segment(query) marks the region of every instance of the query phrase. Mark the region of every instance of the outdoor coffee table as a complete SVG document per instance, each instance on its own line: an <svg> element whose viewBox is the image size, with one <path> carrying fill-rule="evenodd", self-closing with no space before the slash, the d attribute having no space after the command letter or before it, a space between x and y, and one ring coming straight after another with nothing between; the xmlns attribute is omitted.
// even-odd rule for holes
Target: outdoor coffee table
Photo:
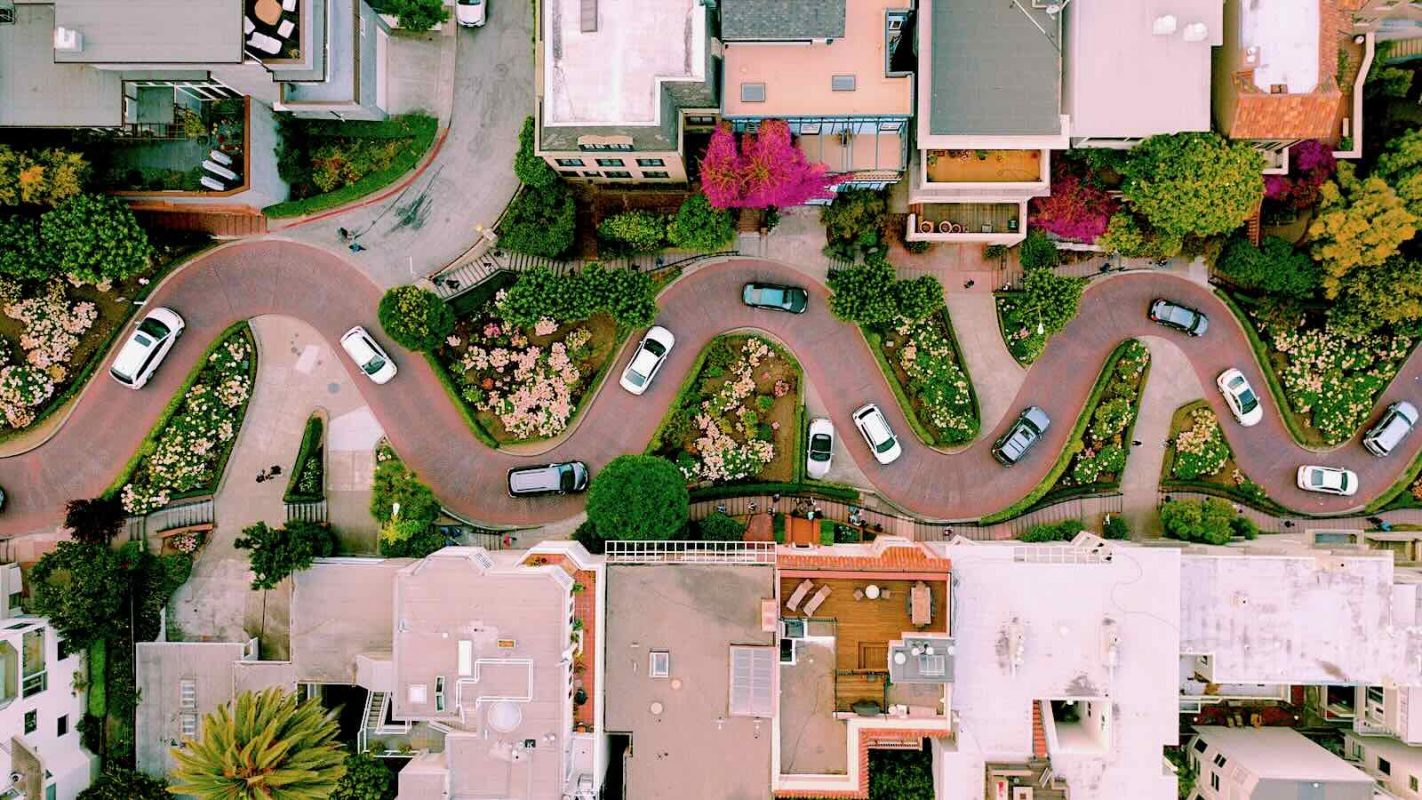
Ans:
<svg viewBox="0 0 1422 800"><path fill-rule="evenodd" d="M281 4L276 0L257 0L254 7L253 12L258 19L267 25L274 26L280 21L282 10Z"/></svg>

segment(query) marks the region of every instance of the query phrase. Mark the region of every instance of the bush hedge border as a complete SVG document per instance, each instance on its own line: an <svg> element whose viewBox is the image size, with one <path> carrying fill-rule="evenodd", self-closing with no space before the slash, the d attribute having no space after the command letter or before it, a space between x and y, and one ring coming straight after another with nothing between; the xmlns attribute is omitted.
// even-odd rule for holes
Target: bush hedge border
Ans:
<svg viewBox="0 0 1422 800"><path fill-rule="evenodd" d="M957 443L940 442L939 438L919 417L908 396L908 388L899 381L896 373L883 350L883 336L863 324L858 327L911 428L923 444L932 448L963 448L968 446L981 434L982 424L979 399L946 306L931 315L939 318L946 332L946 337L954 351L954 359L968 383L972 413L973 433L966 441Z"/></svg>
<svg viewBox="0 0 1422 800"><path fill-rule="evenodd" d="M753 482L734 484L725 484L689 489L691 503L724 498L776 494L802 496L813 496L832 501L857 502L861 497L860 490L851 486L818 481L813 483L805 482Z"/></svg>
<svg viewBox="0 0 1422 800"><path fill-rule="evenodd" d="M276 219L304 216L332 209L360 199L387 187L418 166L430 150L438 133L439 125L436 118L421 114L410 114L411 132L397 136L389 134L381 135L377 130L360 134L344 134L350 138L387 139L411 137L414 145L400 151L390 165L384 169L368 174L356 182L329 192L298 200L289 200L269 205L261 210L266 217ZM342 125L358 125L360 122L347 122Z"/></svg>
<svg viewBox="0 0 1422 800"><path fill-rule="evenodd" d="M322 413L318 411L309 417L304 428L301 442L282 501L286 504L312 502L319 502L325 499L324 489L325 479L325 455L324 451L325 423ZM312 454L318 447L322 451L322 489L316 495L303 495L298 490L299 482L305 471L307 462Z"/></svg>

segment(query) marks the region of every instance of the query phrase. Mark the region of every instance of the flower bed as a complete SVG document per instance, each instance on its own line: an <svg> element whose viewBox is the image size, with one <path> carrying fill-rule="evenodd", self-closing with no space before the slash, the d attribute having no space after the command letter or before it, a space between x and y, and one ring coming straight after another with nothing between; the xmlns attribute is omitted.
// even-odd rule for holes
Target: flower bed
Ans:
<svg viewBox="0 0 1422 800"><path fill-rule="evenodd" d="M324 499L324 423L321 415L312 415L307 421L299 449L283 499L285 503L316 502Z"/></svg>
<svg viewBox="0 0 1422 800"><path fill-rule="evenodd" d="M1056 488L1089 487L1093 490L1110 490L1118 487L1131 445L1131 432L1139 410L1140 398L1150 363L1150 353L1139 340L1129 340L1116 350L1117 357L1099 402L1090 413L1090 420L1080 439L1072 442L1070 448L1075 451L1068 468Z"/></svg>
<svg viewBox="0 0 1422 800"><path fill-rule="evenodd" d="M495 301L456 321L455 330L435 356L449 376L459 398L479 425L496 444L550 438L565 432L587 395L600 382L624 333L609 315L598 313L585 320L566 322L544 319L522 328L501 317Z"/></svg>
<svg viewBox="0 0 1422 800"><path fill-rule="evenodd" d="M1025 311L1020 301L1021 293L1015 292L1004 292L996 295L996 303L1000 332L1009 351L1016 361L1024 366L1029 366L1040 356L1045 348L1048 337L1043 333L1036 332L1039 322L1034 315Z"/></svg>
<svg viewBox="0 0 1422 800"><path fill-rule="evenodd" d="M883 363L889 366L889 377L898 384L900 400L907 400L906 414L919 423L915 428L921 433L928 433L927 444L957 445L971 441L978 434L980 422L977 405L971 382L961 362L950 322L941 310L919 322L900 320L896 326L869 331L870 344L883 355Z"/></svg>
<svg viewBox="0 0 1422 800"><path fill-rule="evenodd" d="M1218 495L1248 503L1266 510L1284 511L1281 506L1268 500L1262 487L1248 478L1237 465L1217 416L1206 401L1198 400L1180 407L1173 416L1159 483L1164 491L1192 491Z"/></svg>
<svg viewBox="0 0 1422 800"><path fill-rule="evenodd" d="M245 415L256 369L255 345L246 322L230 328L213 344L165 411L116 486L126 510L133 514L148 513L180 497L214 492Z"/></svg>
<svg viewBox="0 0 1422 800"><path fill-rule="evenodd" d="M651 442L647 452L675 462L690 483L723 483L746 480L793 481L797 449L800 372L798 364L778 347L757 336L731 334L713 340L702 355Z"/></svg>

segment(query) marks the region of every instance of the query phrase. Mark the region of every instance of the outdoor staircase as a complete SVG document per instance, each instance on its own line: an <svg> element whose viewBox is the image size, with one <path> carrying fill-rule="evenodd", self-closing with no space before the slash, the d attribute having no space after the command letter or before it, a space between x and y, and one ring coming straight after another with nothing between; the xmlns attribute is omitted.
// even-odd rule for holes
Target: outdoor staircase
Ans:
<svg viewBox="0 0 1422 800"><path fill-rule="evenodd" d="M443 299L448 300L478 285L495 273L505 269L491 253L485 253L476 257L457 263L451 268L440 273L433 282L434 292Z"/></svg>
<svg viewBox="0 0 1422 800"><path fill-rule="evenodd" d="M383 692L370 692L367 699L363 729L371 731L376 731L381 727L384 720L388 695Z"/></svg>
<svg viewBox="0 0 1422 800"><path fill-rule="evenodd" d="M328 522L327 513L327 504L325 500L311 502L289 503L285 505L287 522L298 521L324 524Z"/></svg>
<svg viewBox="0 0 1422 800"><path fill-rule="evenodd" d="M145 515L133 516L128 518L125 529L130 539L136 541L145 541L149 532L159 533L176 529L213 524L215 520L215 511L212 497L208 496L187 501L178 501Z"/></svg>
<svg viewBox="0 0 1422 800"><path fill-rule="evenodd" d="M1386 63L1396 63L1422 57L1422 36L1408 39L1392 41L1386 59Z"/></svg>
<svg viewBox="0 0 1422 800"><path fill-rule="evenodd" d="M1042 702L1032 701L1032 710L1033 753L1035 758L1042 759L1048 757L1048 748L1042 712Z"/></svg>

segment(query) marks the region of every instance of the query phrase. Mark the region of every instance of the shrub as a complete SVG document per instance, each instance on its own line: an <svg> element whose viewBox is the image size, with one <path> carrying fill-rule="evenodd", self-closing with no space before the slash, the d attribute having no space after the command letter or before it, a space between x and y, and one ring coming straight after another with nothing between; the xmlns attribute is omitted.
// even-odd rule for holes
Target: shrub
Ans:
<svg viewBox="0 0 1422 800"><path fill-rule="evenodd" d="M1037 543L1069 540L1087 528L1080 519L1069 519L1054 523L1040 523L1032 526L1019 538L1023 543Z"/></svg>
<svg viewBox="0 0 1422 800"><path fill-rule="evenodd" d="M722 512L717 511L711 513L705 518L697 522L697 528L701 539L709 541L742 541L747 526Z"/></svg>
<svg viewBox="0 0 1422 800"><path fill-rule="evenodd" d="M1217 268L1234 283L1244 289L1262 291L1287 297L1302 298L1312 295L1319 287L1321 279L1320 267L1307 253L1296 251L1288 240L1273 236L1265 237L1258 248L1243 236L1230 239L1216 264Z"/></svg>
<svg viewBox="0 0 1422 800"><path fill-rule="evenodd" d="M1109 220L1120 204L1102 189L1095 186L1081 176L1057 169L1058 174L1053 178L1050 196L1043 198L1032 198L1029 204L1030 208L1029 224L1065 239L1091 244L1106 231Z"/></svg>
<svg viewBox="0 0 1422 800"><path fill-rule="evenodd" d="M1265 197L1296 209L1312 207L1318 200L1320 186L1336 172L1336 161L1332 153L1332 148L1316 139L1308 139L1291 146L1289 154L1290 175L1265 175Z"/></svg>
<svg viewBox="0 0 1422 800"><path fill-rule="evenodd" d="M535 188L546 188L560 181L556 171L542 158L535 154L535 123L533 117L527 117L519 133L519 145L514 162L514 172L522 183Z"/></svg>
<svg viewBox="0 0 1422 800"><path fill-rule="evenodd" d="M1257 538L1259 533L1259 528L1253 521L1241 514L1237 516L1230 521L1230 528L1232 536L1249 540L1253 540Z"/></svg>
<svg viewBox="0 0 1422 800"><path fill-rule="evenodd" d="M887 192L880 190L852 188L837 193L832 203L821 207L820 217L826 231L827 242L826 253L849 261L881 254L887 249L882 246L882 232L885 226L888 211Z"/></svg>
<svg viewBox="0 0 1422 800"><path fill-rule="evenodd" d="M864 264L831 272L827 281L831 290L830 307L833 314L842 320L864 324L883 324L898 319L921 320L943 308L943 291L940 283L932 275L910 280L897 280L893 267L886 259L870 258Z"/></svg>
<svg viewBox="0 0 1422 800"><path fill-rule="evenodd" d="M1177 500L1165 503L1159 511L1166 536L1187 541L1221 545L1229 542L1233 533L1232 520L1237 516L1230 503L1220 498L1211 497L1200 500Z"/></svg>
<svg viewBox="0 0 1422 800"><path fill-rule="evenodd" d="M382 532L382 538L405 539L433 523L440 513L440 506L431 489L425 484L394 455L388 455L376 465L374 476L370 510L375 519L388 529L395 522L400 529L387 536ZM399 507L398 514L394 510L397 503Z"/></svg>
<svg viewBox="0 0 1422 800"><path fill-rule="evenodd" d="M1230 450L1214 412L1205 406L1190 412L1191 426L1177 434L1172 443L1175 449L1175 454L1171 469L1174 476L1182 480L1189 480L1216 475L1223 469L1230 456Z"/></svg>
<svg viewBox="0 0 1422 800"><path fill-rule="evenodd" d="M44 213L40 222L40 232L45 247L57 255L57 267L61 272L74 275L86 282L95 283L126 278L149 269L152 250L147 235L128 206L116 198L102 195L76 195Z"/></svg>
<svg viewBox="0 0 1422 800"><path fill-rule="evenodd" d="M126 583L117 553L105 546L60 540L52 551L43 555L27 576L30 596L26 609L37 615L46 617L75 648L85 647L111 634L115 624L127 614L124 592L114 590Z"/></svg>
<svg viewBox="0 0 1422 800"><path fill-rule="evenodd" d="M1009 252L1009 248L1005 245L1001 244L994 244L984 247L983 254L984 259L990 261L1001 261L1006 258Z"/></svg>
<svg viewBox="0 0 1422 800"><path fill-rule="evenodd" d="M77 800L168 800L173 797L169 792L165 781L151 777L145 773L115 765L108 765L92 785L78 793Z"/></svg>
<svg viewBox="0 0 1422 800"><path fill-rule="evenodd" d="M274 588L289 575L309 568L316 558L331 556L335 550L335 536L325 525L299 520L290 520L283 528L271 529L262 521L244 529L241 536L234 540L234 548L241 550L251 550L250 563L254 576L251 586L253 590Z"/></svg>
<svg viewBox="0 0 1422 800"><path fill-rule="evenodd" d="M1060 264L1060 255L1054 242L1043 233L1034 229L1029 232L1019 248L1019 259L1023 268L1028 270L1054 268Z"/></svg>
<svg viewBox="0 0 1422 800"><path fill-rule="evenodd" d="M1024 320L1038 320L1046 336L1050 336L1064 329L1076 315L1085 286L1085 280L1060 275L1049 269L1036 269L1026 272L1020 297L1020 317Z"/></svg>
<svg viewBox="0 0 1422 800"><path fill-rule="evenodd" d="M591 264L580 272L560 275L545 267L539 267L523 272L498 304L499 314L519 326L533 325L541 319L564 321L585 319L597 313L607 313L620 323L633 327L649 325L656 317L656 290L648 274L626 269L607 269L598 264Z"/></svg>
<svg viewBox="0 0 1422 800"><path fill-rule="evenodd" d="M623 455L613 460L594 478L588 492L587 509L588 519L600 536L610 539L641 540L665 540L677 535L687 523L690 498L682 474L674 464L662 458L639 455Z"/></svg>
<svg viewBox="0 0 1422 800"><path fill-rule="evenodd" d="M559 258L572 248L575 240L576 212L575 202L570 191L562 181L540 188L528 187L517 195L508 207L504 218L499 227L500 245L514 251L551 258Z"/></svg>
<svg viewBox="0 0 1422 800"><path fill-rule="evenodd" d="M345 761L346 772L338 781L328 800L396 800L396 775L386 765L385 761L368 753L349 753Z"/></svg>
<svg viewBox="0 0 1422 800"><path fill-rule="evenodd" d="M897 308L897 316L911 320L920 320L925 319L944 307L944 294L942 286L938 279L930 274L916 278L897 281L893 287L893 295Z"/></svg>
<svg viewBox="0 0 1422 800"><path fill-rule="evenodd" d="M454 314L446 303L433 293L413 286L400 286L388 290L380 301L378 315L382 327L389 336L399 344L411 350L432 351L439 347L454 329Z"/></svg>
<svg viewBox="0 0 1422 800"><path fill-rule="evenodd" d="M38 220L26 217L15 216L8 218L0 218L0 276L18 280L39 280L55 274L55 266L52 252L43 245L40 234L40 224Z"/></svg>
<svg viewBox="0 0 1422 800"><path fill-rule="evenodd" d="M82 154L60 149L48 149L37 152L16 151L5 145L0 145L0 205L11 206L23 204L53 206L80 193L88 179L89 166Z"/></svg>
<svg viewBox="0 0 1422 800"><path fill-rule="evenodd" d="M1103 537L1107 539L1116 540L1123 540L1129 538L1129 527L1124 517L1119 515L1110 515L1106 519L1103 525Z"/></svg>
<svg viewBox="0 0 1422 800"><path fill-rule="evenodd" d="M383 11L397 18L400 28L415 31L424 31L432 29L435 25L447 22L449 18L449 12L442 0L385 0Z"/></svg>
<svg viewBox="0 0 1422 800"><path fill-rule="evenodd" d="M590 553L599 555L604 553L606 539L598 534L594 525L589 521L584 521L575 530L571 538L581 544Z"/></svg>
<svg viewBox="0 0 1422 800"><path fill-rule="evenodd" d="M1191 234L1206 236L1229 233L1241 225L1255 209L1263 195L1263 157L1249 142L1228 140L1212 132L1188 132L1152 136L1136 147L1123 168L1124 181L1122 191L1132 207L1163 235L1182 237Z"/></svg>
<svg viewBox="0 0 1422 800"><path fill-rule="evenodd" d="M1091 428L1092 438L1097 441L1107 441L1120 434L1131 421L1133 414L1131 399L1126 397L1117 397L1106 400L1099 405L1093 417Z"/></svg>
<svg viewBox="0 0 1422 800"><path fill-rule="evenodd" d="M127 520L127 514L118 498L99 497L91 499L79 499L70 501L66 506L64 526L70 529L72 538L81 543L107 546L123 527Z"/></svg>
<svg viewBox="0 0 1422 800"><path fill-rule="evenodd" d="M645 211L629 211L608 217L598 225L598 234L601 239L612 245L614 250L625 251L636 253L650 253L660 250L666 237L667 225L665 219L658 215Z"/></svg>
<svg viewBox="0 0 1422 800"><path fill-rule="evenodd" d="M735 223L730 212L712 207L704 194L698 192L685 200L667 229L667 237L674 246L685 249L706 252L718 251L729 245L736 235Z"/></svg>

